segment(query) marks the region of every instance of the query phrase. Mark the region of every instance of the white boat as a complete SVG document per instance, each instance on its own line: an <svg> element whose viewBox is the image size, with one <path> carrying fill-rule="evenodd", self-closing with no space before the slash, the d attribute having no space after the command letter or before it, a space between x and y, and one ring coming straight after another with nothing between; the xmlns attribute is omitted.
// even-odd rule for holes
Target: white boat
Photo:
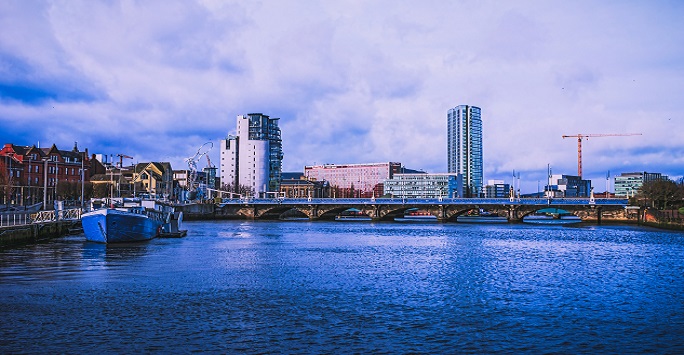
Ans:
<svg viewBox="0 0 684 355"><path fill-rule="evenodd" d="M132 207L106 208L96 209L82 215L81 220L86 240L95 242L106 243L133 242L149 240L158 236L162 233L165 224L170 223L171 217L170 213L166 213L153 209L146 208L142 206L136 206Z"/></svg>
<svg viewBox="0 0 684 355"><path fill-rule="evenodd" d="M411 223L427 223L438 222L438 217L433 215L428 212L416 210L408 210L402 217L398 217L394 218L394 222Z"/></svg>
<svg viewBox="0 0 684 355"><path fill-rule="evenodd" d="M580 217L576 216L569 212L561 209L551 208L546 208L538 211L531 215L526 216L522 219L524 223L536 224L555 225L564 225L581 223L582 221Z"/></svg>

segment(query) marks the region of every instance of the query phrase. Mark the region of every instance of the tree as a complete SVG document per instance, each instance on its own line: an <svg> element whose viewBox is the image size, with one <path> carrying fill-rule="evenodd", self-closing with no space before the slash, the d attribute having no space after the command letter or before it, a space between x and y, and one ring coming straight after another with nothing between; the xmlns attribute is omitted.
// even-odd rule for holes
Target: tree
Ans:
<svg viewBox="0 0 684 355"><path fill-rule="evenodd" d="M254 189L246 185L242 185L238 184L237 185L230 183L225 183L223 184L222 184L220 189L223 191L231 192L236 193L243 196L244 197L250 196L254 196Z"/></svg>
<svg viewBox="0 0 684 355"><path fill-rule="evenodd" d="M2 195L4 203L8 204L11 203L12 196L14 192L13 182L9 174L9 170L4 167L0 169L0 191Z"/></svg>
<svg viewBox="0 0 684 355"><path fill-rule="evenodd" d="M103 183L93 184L93 191L92 196L96 198L102 198L109 197L110 193L110 186L111 186L109 182L105 183Z"/></svg>
<svg viewBox="0 0 684 355"><path fill-rule="evenodd" d="M665 209L674 205L681 205L684 198L684 185L679 185L673 181L669 180L658 180L644 183L641 188L639 194L639 200L643 200L644 204L649 205L656 208Z"/></svg>

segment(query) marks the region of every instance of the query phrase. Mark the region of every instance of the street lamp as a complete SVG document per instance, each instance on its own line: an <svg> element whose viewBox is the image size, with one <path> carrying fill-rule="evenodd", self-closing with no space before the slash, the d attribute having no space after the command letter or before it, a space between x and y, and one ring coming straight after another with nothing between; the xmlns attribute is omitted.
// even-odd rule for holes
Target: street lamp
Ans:
<svg viewBox="0 0 684 355"><path fill-rule="evenodd" d="M46 157L42 159L44 163L44 184L43 203L43 210L47 210L47 182L48 176L47 172L48 168L48 160L50 160Z"/></svg>
<svg viewBox="0 0 684 355"><path fill-rule="evenodd" d="M83 212L84 208L84 186L85 168L84 163L85 157L85 153L83 153L81 157L81 205L81 209Z"/></svg>
<svg viewBox="0 0 684 355"><path fill-rule="evenodd" d="M10 195L10 199L9 204L13 204L14 192L14 186L13 188L14 182L14 173L12 170L12 162L14 154L14 153L10 152L6 155L9 159L9 172L8 187Z"/></svg>

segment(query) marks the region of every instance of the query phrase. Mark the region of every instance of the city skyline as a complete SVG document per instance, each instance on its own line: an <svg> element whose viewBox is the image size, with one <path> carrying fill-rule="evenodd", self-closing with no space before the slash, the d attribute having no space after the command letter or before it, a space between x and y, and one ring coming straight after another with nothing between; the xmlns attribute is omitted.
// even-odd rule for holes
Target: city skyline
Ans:
<svg viewBox="0 0 684 355"><path fill-rule="evenodd" d="M659 172L676 179L684 174L684 132L680 129L684 104L679 98L684 85L683 23L684 5L678 2L639 3L551 2L430 2L419 4L378 1L369 3L347 2L333 3L309 1L242 3L191 1L172 3L19 1L0 3L0 119L3 143L67 147L75 143L93 153L135 155L135 161L169 161L176 169L207 140L215 143L236 131L235 116L249 112L262 112L281 118L284 171L300 171L307 165L328 163L339 164L397 161L410 168L436 173L447 172L445 111L462 103L483 108L484 180L501 179L511 184L513 171L521 174L522 192L535 192L550 163L554 173L576 174L576 142L561 135L596 133L643 133L635 137L607 137L583 142L584 177L591 179L598 192L604 190L606 174L638 171ZM209 153L217 162L218 148ZM458 18L468 18L455 27Z"/></svg>

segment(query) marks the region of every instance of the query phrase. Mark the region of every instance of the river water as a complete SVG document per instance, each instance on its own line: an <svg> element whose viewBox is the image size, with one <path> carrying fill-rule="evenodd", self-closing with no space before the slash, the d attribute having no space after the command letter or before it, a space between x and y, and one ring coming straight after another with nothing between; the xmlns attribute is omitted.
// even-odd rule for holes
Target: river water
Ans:
<svg viewBox="0 0 684 355"><path fill-rule="evenodd" d="M60 238L47 243L0 251L0 353L185 353L199 351L214 353L612 353L684 353L684 234L632 226L551 227L520 225L465 225L453 224L409 225L386 223L202 221L185 223L189 236L178 239L157 239L140 244L106 245L85 242L83 235Z"/></svg>

